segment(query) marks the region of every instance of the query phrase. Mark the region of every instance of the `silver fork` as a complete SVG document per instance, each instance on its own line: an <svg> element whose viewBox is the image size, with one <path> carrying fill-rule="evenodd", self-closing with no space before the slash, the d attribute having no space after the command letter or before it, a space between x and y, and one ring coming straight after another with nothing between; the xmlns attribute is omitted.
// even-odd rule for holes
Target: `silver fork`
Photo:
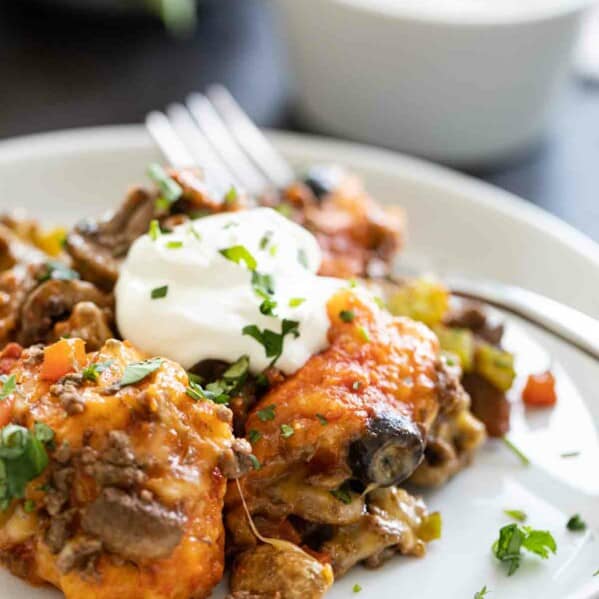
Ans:
<svg viewBox="0 0 599 599"><path fill-rule="evenodd" d="M296 179L293 169L252 121L226 89L220 85L211 85L204 94L190 93L185 103L175 103L168 106L165 112L153 111L146 116L146 126L167 160L174 167L202 166L208 181L216 190L225 191L232 186L245 189L252 195L260 194L270 188L282 188ZM563 340L599 362L599 321L577 310L529 290L489 281L474 280L463 277L448 277L443 279L455 295L489 304L516 315Z"/></svg>

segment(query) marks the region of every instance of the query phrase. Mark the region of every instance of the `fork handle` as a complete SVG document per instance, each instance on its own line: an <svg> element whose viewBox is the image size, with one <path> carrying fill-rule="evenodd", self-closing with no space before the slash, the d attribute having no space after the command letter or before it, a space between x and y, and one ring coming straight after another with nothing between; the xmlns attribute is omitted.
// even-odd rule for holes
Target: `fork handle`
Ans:
<svg viewBox="0 0 599 599"><path fill-rule="evenodd" d="M519 287L492 282L472 281L457 277L447 277L446 282L453 293L459 296L484 302L514 314L529 321L575 347L599 362L599 321L577 310L537 293Z"/></svg>

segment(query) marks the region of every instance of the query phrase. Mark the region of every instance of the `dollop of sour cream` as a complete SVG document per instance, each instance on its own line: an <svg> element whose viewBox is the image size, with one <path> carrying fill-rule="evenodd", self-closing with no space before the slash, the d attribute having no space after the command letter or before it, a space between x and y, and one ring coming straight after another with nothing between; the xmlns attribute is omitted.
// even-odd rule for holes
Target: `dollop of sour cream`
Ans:
<svg viewBox="0 0 599 599"><path fill-rule="evenodd" d="M117 324L122 335L148 354L166 356L188 369L206 358L233 362L243 355L249 356L250 371L259 372L271 364L274 356L267 356L267 344L242 331L248 326L260 335L267 329L280 336L284 325L292 330L284 336L282 352L275 365L289 375L305 364L309 357L326 347L329 322L326 307L329 298L346 283L342 280L318 276L321 254L317 241L311 233L268 207L209 216L176 227L170 234L147 234L136 240L123 264L115 291Z"/></svg>

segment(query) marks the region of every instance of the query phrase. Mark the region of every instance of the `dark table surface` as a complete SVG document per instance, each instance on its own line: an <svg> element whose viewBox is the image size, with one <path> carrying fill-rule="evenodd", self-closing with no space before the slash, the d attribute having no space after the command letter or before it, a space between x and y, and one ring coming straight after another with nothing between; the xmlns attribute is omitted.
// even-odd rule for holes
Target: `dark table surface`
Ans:
<svg viewBox="0 0 599 599"><path fill-rule="evenodd" d="M27 2L3 2L0 6L0 138L61 128L120 123L141 122L147 111L184 97L191 89L202 89L207 83L219 81L227 85L254 119L263 126L307 130L293 118L283 43L278 36L275 20L266 0L208 0L201 6L198 27L191 39L177 40L165 34L161 24L151 19L124 19L68 13ZM551 129L542 143L525 156L475 175L515 193L552 212L599 241L599 85L584 84L573 79L563 97Z"/></svg>

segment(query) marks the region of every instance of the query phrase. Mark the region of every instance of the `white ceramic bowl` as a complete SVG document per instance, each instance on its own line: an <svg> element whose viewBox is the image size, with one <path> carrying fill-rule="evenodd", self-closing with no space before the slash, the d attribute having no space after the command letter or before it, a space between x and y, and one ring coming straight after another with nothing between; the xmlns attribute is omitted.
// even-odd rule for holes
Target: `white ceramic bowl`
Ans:
<svg viewBox="0 0 599 599"><path fill-rule="evenodd" d="M476 165L506 157L534 143L544 131L556 94L567 75L570 54L575 41L581 15L589 0L424 0L276 0L284 21L296 83L297 104L301 117L321 131L413 153L456 165Z"/></svg>

